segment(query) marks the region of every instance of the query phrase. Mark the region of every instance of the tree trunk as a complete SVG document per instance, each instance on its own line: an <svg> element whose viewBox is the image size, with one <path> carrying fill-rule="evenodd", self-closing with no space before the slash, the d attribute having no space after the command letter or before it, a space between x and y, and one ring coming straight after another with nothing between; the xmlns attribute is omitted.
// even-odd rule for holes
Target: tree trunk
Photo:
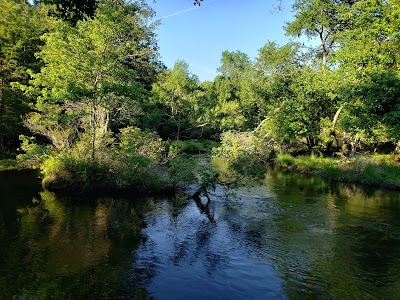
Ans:
<svg viewBox="0 0 400 300"><path fill-rule="evenodd" d="M0 112L2 115L3 111L2 113L3 107L3 80L4 79L0 78ZM3 149L3 131L1 131L0 134L0 149ZM0 125L2 125L1 123Z"/></svg>
<svg viewBox="0 0 400 300"><path fill-rule="evenodd" d="M180 114L178 114L178 118L177 133L177 139L179 142L180 136Z"/></svg>
<svg viewBox="0 0 400 300"><path fill-rule="evenodd" d="M323 47L323 66L326 66L327 65L328 55L325 50L324 47L325 46L321 46Z"/></svg>
<svg viewBox="0 0 400 300"><path fill-rule="evenodd" d="M327 155L331 155L333 142L335 141L336 143L336 152L340 151L339 150L339 146L338 141L335 130L343 106L340 106L336 112L332 121L332 129L330 133L330 136L332 136L334 140L334 141L332 140L328 141L326 145L326 151Z"/></svg>
<svg viewBox="0 0 400 300"><path fill-rule="evenodd" d="M92 135L91 152L91 159L93 163L95 160L95 149L96 131L96 110L93 104L92 113Z"/></svg>

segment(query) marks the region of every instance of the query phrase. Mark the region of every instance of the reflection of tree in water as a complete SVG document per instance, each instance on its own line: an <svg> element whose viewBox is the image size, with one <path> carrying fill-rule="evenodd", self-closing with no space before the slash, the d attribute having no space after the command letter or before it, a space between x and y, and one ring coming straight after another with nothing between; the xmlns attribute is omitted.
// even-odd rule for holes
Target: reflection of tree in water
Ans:
<svg viewBox="0 0 400 300"><path fill-rule="evenodd" d="M219 183L223 185L228 188L237 188L243 186L253 186L262 183L265 176L266 169L264 164L249 164L248 161L240 161L229 163L228 161L217 158L213 158L212 164L218 169L219 176L218 179Z"/></svg>
<svg viewBox="0 0 400 300"><path fill-rule="evenodd" d="M213 214L211 213L210 208L210 204L211 200L208 195L208 193L209 192L205 191L207 198L205 204L200 193L198 192L195 193L192 197L192 198L196 204L196 205L200 212L201 213L205 215L211 223L215 223L215 219Z"/></svg>
<svg viewBox="0 0 400 300"><path fill-rule="evenodd" d="M252 190L240 187L228 190L220 185L208 193L212 201L208 205L205 196L201 197L203 209L191 199L181 197L162 201L149 198L130 201L111 199L98 199L73 205L45 191L36 197L37 203L15 205L8 207L0 206L0 214L8 223L0 238L0 292L5 299L15 296L37 299L120 298L149 299L152 285L160 279L179 286L179 274L196 277L200 273L203 279L217 280L225 270L232 271L231 252L242 260L247 259L250 265L255 261L269 264L278 272L288 298L299 299L326 298L391 298L399 292L400 208L398 195L353 185L330 183L320 178L290 173L270 171L264 176L269 195L260 196Z"/></svg>
<svg viewBox="0 0 400 300"><path fill-rule="evenodd" d="M140 230L143 224L143 215L147 209L151 209L150 200L122 201L111 199L102 199L90 202L69 205L67 199L57 199L53 193L45 191L40 193L40 197L35 200L36 204L18 210L18 216L14 222L17 223L17 233L9 236L9 240L1 248L0 253L4 261L0 263L1 276L0 285L1 295L6 298L11 299L15 296L23 296L30 299L95 299L106 298L111 299L123 295L129 296L136 295L138 299L147 299L145 290L141 289L134 290L129 286L124 284L126 275L124 271L129 269L133 259L131 253L139 244L141 239Z"/></svg>
<svg viewBox="0 0 400 300"><path fill-rule="evenodd" d="M187 197L182 196L180 203L185 203L185 205L174 206L175 202L167 201L163 201L152 213L147 216L147 225L142 233L146 236L146 241L139 248L136 252L137 259L134 266L135 273L141 276L138 280L148 285L155 277L157 282L174 281L176 277L172 274L186 274L186 272L193 275L193 279L205 274L211 279L215 270L223 268L220 255L214 244L217 233L216 231L217 225L214 217L214 213L204 197L198 199L201 203L195 201ZM178 271L183 267L185 271ZM177 285L172 288L176 289Z"/></svg>
<svg viewBox="0 0 400 300"><path fill-rule="evenodd" d="M36 197L41 189L40 182L35 171L28 170L30 171L6 171L0 172L0 189L1 193L0 210L0 242L3 237L5 238L8 236L17 234L18 221L19 217L18 208L28 205L32 205L31 198Z"/></svg>
<svg viewBox="0 0 400 300"><path fill-rule="evenodd" d="M400 277L397 272L400 266L400 261L397 254L400 249L400 201L394 193L353 185L331 182L319 177L269 170L261 175L247 167L224 165L220 166L222 181L233 182L230 199L222 202L223 210L226 215L224 220L240 239L249 243L249 249L268 259L284 280L284 286L289 298L313 299L321 297L358 298L373 298L382 295L390 296L398 293L400 288ZM235 201L235 192L242 190L242 186L256 185L263 179L274 196L270 199L260 199L257 207L248 207L250 202L244 206L245 201Z"/></svg>
<svg viewBox="0 0 400 300"><path fill-rule="evenodd" d="M277 265L285 281L285 286L289 298L306 298L325 297L346 298L372 298L380 297L387 298L399 292L400 279L398 273L400 262L397 255L400 249L399 200L394 193L353 185L337 183L330 183L320 178L290 173L270 172L267 176L267 183L277 196L278 203L289 215L276 217L274 229L276 234L274 247L266 247L276 259Z"/></svg>

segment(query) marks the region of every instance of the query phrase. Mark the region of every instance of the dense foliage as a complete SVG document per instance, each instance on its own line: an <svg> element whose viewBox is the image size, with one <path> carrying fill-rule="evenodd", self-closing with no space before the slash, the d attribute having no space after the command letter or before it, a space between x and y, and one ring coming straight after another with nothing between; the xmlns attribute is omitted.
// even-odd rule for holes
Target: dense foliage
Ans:
<svg viewBox="0 0 400 300"><path fill-rule="evenodd" d="M155 25L151 23L153 12L144 1L127 2L116 0L86 1L36 1L32 4L22 1L0 0L4 17L0 21L0 146L2 153L15 153L18 147L18 137L22 134L21 158L41 163L46 182L61 182L65 185L89 187L101 183L119 187L140 186L148 177L160 178L161 186L173 186L177 182L168 170L182 170L186 164L189 169L191 164L176 156L181 152L203 152L207 147L201 142L187 140L213 139L222 143L213 153L229 158L268 161L275 159L278 153L354 156L355 152L395 152L400 138L400 29L400 3L396 0L359 0L343 1L297 0L294 5L294 19L286 24L287 35L294 37L305 36L320 42L314 50L294 41L282 46L268 41L254 60L241 51L223 51L218 76L211 82L200 82L184 61L177 61L173 69L166 69L160 61L155 36ZM30 138L27 128L35 136Z"/></svg>

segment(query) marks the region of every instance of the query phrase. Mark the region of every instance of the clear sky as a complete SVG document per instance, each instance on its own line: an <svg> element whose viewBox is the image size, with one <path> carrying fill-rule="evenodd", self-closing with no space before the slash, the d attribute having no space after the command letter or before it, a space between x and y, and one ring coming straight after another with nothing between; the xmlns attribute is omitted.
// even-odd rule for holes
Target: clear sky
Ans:
<svg viewBox="0 0 400 300"><path fill-rule="evenodd" d="M293 16L291 8L292 0L283 0L283 10L279 11L273 9L278 4L278 0L203 0L201 6L193 6L193 0L153 0L146 0L155 11L158 19L162 19L157 32L161 58L168 68L171 68L178 59L182 59L189 63L191 72L197 75L202 81L215 79L216 71L220 64L221 54L223 50L234 51L239 50L249 55L251 59L256 57L259 49L269 41L275 41L281 46L290 40L285 34L283 27L286 21L292 20Z"/></svg>

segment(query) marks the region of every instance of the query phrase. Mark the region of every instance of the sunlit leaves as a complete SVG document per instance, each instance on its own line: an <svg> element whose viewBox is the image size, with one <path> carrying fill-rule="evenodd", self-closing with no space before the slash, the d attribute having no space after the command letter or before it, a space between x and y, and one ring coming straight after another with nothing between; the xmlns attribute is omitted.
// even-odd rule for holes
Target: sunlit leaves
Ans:
<svg viewBox="0 0 400 300"><path fill-rule="evenodd" d="M201 92L198 78L190 73L188 64L185 61L179 60L175 64L172 70L168 70L160 74L157 81L153 86L152 92L153 96L153 102L165 107L165 111L162 116L165 120L166 125L176 127L173 134L178 140L181 134L181 128L185 126L187 129L196 126L195 121L196 121L199 108L199 102L202 97L202 90Z"/></svg>

